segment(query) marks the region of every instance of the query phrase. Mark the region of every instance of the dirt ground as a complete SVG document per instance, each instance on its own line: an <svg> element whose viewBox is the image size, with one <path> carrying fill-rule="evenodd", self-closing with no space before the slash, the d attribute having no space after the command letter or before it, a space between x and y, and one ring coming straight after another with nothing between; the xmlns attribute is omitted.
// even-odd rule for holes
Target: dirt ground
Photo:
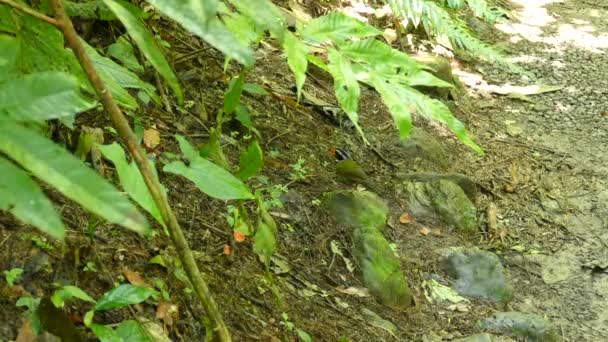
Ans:
<svg viewBox="0 0 608 342"><path fill-rule="evenodd" d="M262 173L274 185L287 185L283 208L271 209L279 225L278 258L271 272L283 301L279 304L264 275L265 271L247 242L240 244L229 258L221 250L228 241L227 204L204 196L194 185L175 175L160 174L179 220L236 341L297 341L296 328L306 331L316 341L448 341L478 332L477 322L502 308L488 302L473 299L467 310L454 310L427 300L425 285L431 278L449 284L438 264L438 250L452 246L475 246L498 253L514 288L514 298L507 309L543 315L555 324L563 341L606 341L608 337L608 84L608 2L563 0L515 0L514 23L499 25L497 30L480 29L479 35L494 41L531 72L530 78L509 74L490 64L462 64L454 71L466 85L472 99L452 107L487 154L481 158L463 146L444 129L416 118L416 124L436 136L446 150L447 164L440 168L421 158L412 158L399 140L390 116L373 90L362 90L361 121L373 148L364 146L355 131L335 125L315 111L295 108L281 98L247 95L242 101L253 109L252 122L261 134L260 142L266 156ZM41 297L51 295L54 282L76 284L96 299L120 280L125 270L138 272L150 285L163 279L170 302L179 309L175 319L164 327L173 341L203 341L205 312L180 278L179 267L170 263L166 269L148 261L156 255L176 256L168 238L159 233L149 241L105 223L96 228L93 240L87 234L88 214L52 190L47 190L69 227L66 245L57 245L0 213L0 270L30 267L44 255L46 270L23 282L20 289L0 289L0 341L14 340L26 317L14 302L26 292ZM414 297L413 307L401 313L381 306L373 298L357 296L344 289L363 287L357 270L350 272L340 258L332 253L331 243L339 242L345 252L352 244L346 232L329 221L316 204L325 192L347 187L336 181L335 164L327 150L338 147L346 148L362 164L391 208L385 236L395 246ZM488 207L496 207L501 238L484 231L467 239L441 226L432 227L442 234L420 235L421 223L399 224L407 204L394 173L405 171L460 172L483 186L476 203L483 231ZM154 109L142 118L145 127L154 127L161 132L161 144L152 154L178 151L172 135L179 133L198 145L206 141L212 122L195 113L216 113L221 107L226 81L222 75L223 57L188 36L164 37L173 43L174 58L199 50L203 52L178 60L174 66L186 90L186 97L195 104L190 113ZM249 75L247 81L287 90L294 82L279 52L267 47L258 51L261 62ZM111 324L135 317L155 317L155 304L145 303L132 310L114 310L95 316L96 323ZM487 86L509 84L521 86L536 85L564 86L557 90L527 97L500 95ZM223 149L235 166L245 133L237 123L224 126L227 137ZM333 104L331 80L319 73L312 73L304 90ZM397 326L395 335L365 319L360 310L366 307ZM82 317L91 305L74 301L65 308L75 317ZM293 164L303 158L307 178L292 182ZM82 115L76 123L101 127L108 126L99 116ZM256 179L248 184L253 188L264 186Z"/></svg>

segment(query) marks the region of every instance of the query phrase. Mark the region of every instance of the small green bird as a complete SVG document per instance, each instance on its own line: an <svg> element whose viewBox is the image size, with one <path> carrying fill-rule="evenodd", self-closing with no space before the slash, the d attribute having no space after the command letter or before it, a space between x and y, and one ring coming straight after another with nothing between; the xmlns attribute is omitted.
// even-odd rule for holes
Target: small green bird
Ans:
<svg viewBox="0 0 608 342"><path fill-rule="evenodd" d="M370 190L374 191L375 187L370 181L368 176L358 163L351 159L346 151L341 149L336 149L335 152L336 161L337 161L336 167L336 171L339 180L345 183L350 184L359 184Z"/></svg>

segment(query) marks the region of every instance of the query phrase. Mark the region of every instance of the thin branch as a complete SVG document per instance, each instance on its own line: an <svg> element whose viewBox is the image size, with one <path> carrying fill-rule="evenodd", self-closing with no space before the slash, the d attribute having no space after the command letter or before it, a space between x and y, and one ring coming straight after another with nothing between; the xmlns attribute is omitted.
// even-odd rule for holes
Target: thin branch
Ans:
<svg viewBox="0 0 608 342"><path fill-rule="evenodd" d="M170 206L158 180L154 177L148 165L147 160L126 118L121 111L103 82L97 72L79 39L70 19L66 13L61 0L48 0L49 4L53 10L59 28L63 33L67 44L73 51L109 115L119 135L127 147L143 177L149 191L161 213L163 220L167 225L172 241L196 292L208 315L215 324L215 329L221 342L230 342L231 338L217 305L211 294L209 289L199 270L185 236Z"/></svg>
<svg viewBox="0 0 608 342"><path fill-rule="evenodd" d="M30 8L14 2L10 0L0 0L0 4L4 4L8 6L12 7L29 15L33 17L43 21L56 27L58 27L58 23L56 19L53 18L41 13L34 10Z"/></svg>

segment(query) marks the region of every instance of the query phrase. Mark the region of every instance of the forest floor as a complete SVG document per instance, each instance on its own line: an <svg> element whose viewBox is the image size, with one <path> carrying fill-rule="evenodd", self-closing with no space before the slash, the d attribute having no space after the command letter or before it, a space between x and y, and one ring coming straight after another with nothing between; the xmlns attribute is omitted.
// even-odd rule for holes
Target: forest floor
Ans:
<svg viewBox="0 0 608 342"><path fill-rule="evenodd" d="M486 301L474 300L462 311L428 301L426 284L431 278L450 285L439 265L439 249L455 246L475 246L498 254L513 286L513 299L506 309L542 315L554 324L562 341L604 341L608 336L608 79L608 6L592 1L515 0L514 21L491 30L481 28L480 35L500 45L532 74L530 78L509 74L491 64L454 64L472 99L452 107L487 155L479 157L439 127L417 119L415 123L434 135L443 146L447 162L440 166L413 155L399 140L391 118L375 92L362 89L361 122L374 150L362 144L356 132L334 125L314 111L297 110L279 98L248 95L242 101L253 109L252 123L262 135L260 142L266 156L262 174L274 185L287 185L288 192L281 197L285 207L271 210L279 226L278 255L271 269L283 303L281 308L266 279L265 271L247 242L238 245L230 256L223 255L223 247L229 240L226 203L206 197L195 186L175 175L161 174L172 203L235 341L297 341L296 328L307 332L316 341L436 341L457 339L480 331L476 322L504 308ZM172 340L202 341L205 334L204 311L182 280L179 265L169 262L167 268L149 262L154 256L176 257L170 242L161 232L148 241L105 223L96 228L93 242L87 234L88 214L55 192L48 190L70 228L65 246L56 244L0 214L0 269L44 267L17 290L4 288L0 293L0 341L14 340L26 317L14 302L24 293L47 297L54 289L52 283L72 283L96 298L135 271L148 283L162 288L177 311L173 320L163 320L165 330ZM395 247L414 297L414 307L398 313L381 305L369 296L357 296L362 285L358 271L351 272L331 248L338 244L347 256L351 241L344 229L332 225L317 205L325 192L347 187L336 180L334 159L326 151L335 147L347 148L377 185L390 210L385 236ZM394 174L399 171L459 172L483 186L476 204L483 229L488 207L496 207L500 237L484 232L465 238L443 226L430 226L432 234L420 234L425 225L415 220L407 225L399 223L407 202ZM186 89L186 98L195 102L194 113L219 111L226 85L222 71L223 57L203 48L192 37L173 33L164 38L172 43L174 53L184 55L197 49L204 52L176 62L174 66ZM182 134L195 144L204 143L213 121L192 113L169 113L158 108L142 118L145 128L153 127L161 133L161 145L152 153L177 152L174 134ZM258 50L261 60L246 81L288 90L294 82L279 52L267 46ZM155 318L159 307L147 302L131 310L113 310L95 315L96 323L111 324L135 317ZM487 85L562 86L546 93L524 96L503 96ZM331 79L313 73L304 90L333 104ZM364 306L397 326L393 334L361 314ZM65 308L76 322L90 308L89 304L74 301ZM110 126L96 115L78 117L77 124L101 127ZM233 165L238 158L238 144L227 138L224 150ZM239 139L246 135L238 124L224 126L226 135ZM305 179L293 181L297 160L304 160ZM255 179L252 188L265 186ZM34 265L42 259L45 267Z"/></svg>

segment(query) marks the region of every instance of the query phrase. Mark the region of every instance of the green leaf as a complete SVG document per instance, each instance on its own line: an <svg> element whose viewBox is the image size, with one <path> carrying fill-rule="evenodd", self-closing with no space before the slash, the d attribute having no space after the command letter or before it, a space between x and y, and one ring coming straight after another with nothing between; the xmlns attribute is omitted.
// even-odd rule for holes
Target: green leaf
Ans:
<svg viewBox="0 0 608 342"><path fill-rule="evenodd" d="M266 210L261 194L258 190L256 193L256 201L258 206L259 214L254 240L253 249L263 263L267 266L269 265L271 258L276 249L276 241L277 227L275 222Z"/></svg>
<svg viewBox="0 0 608 342"><path fill-rule="evenodd" d="M100 342L123 342L123 339L110 327L103 325L92 323L89 327L95 336L99 338Z"/></svg>
<svg viewBox="0 0 608 342"><path fill-rule="evenodd" d="M52 303L58 308L63 308L66 301L72 298L77 298L88 302L95 303L95 300L91 297L85 292L81 289L75 286L68 285L62 287L54 292L51 298Z"/></svg>
<svg viewBox="0 0 608 342"><path fill-rule="evenodd" d="M308 49L295 35L288 31L285 34L283 44L283 48L286 53L288 65L291 70L294 74L296 82L297 96L298 101L300 100L301 90L306 79L307 61L307 57Z"/></svg>
<svg viewBox="0 0 608 342"><path fill-rule="evenodd" d="M144 327L136 320L128 320L120 323L115 332L123 341L146 342L151 341Z"/></svg>
<svg viewBox="0 0 608 342"><path fill-rule="evenodd" d="M388 84L383 80L373 79L372 84L381 96L382 99L388 108L399 131L400 137L402 140L408 137L412 127L411 113L415 112L416 107L404 100L404 99L398 91L400 85Z"/></svg>
<svg viewBox="0 0 608 342"><path fill-rule="evenodd" d="M281 40L285 31L285 27L282 14L274 4L268 0L229 0L236 8L240 12L255 22L255 25L269 31L277 38Z"/></svg>
<svg viewBox="0 0 608 342"><path fill-rule="evenodd" d="M375 39L371 38L358 41L351 41L340 44L339 49L341 55L355 62L364 63L372 65L378 65L384 67L390 66L400 68L407 72L411 70L418 70L426 67L412 59L409 55L392 48L388 45Z"/></svg>
<svg viewBox="0 0 608 342"><path fill-rule="evenodd" d="M263 87L255 83L244 83L243 86L243 91L255 95L261 95L265 96L270 94L263 88Z"/></svg>
<svg viewBox="0 0 608 342"><path fill-rule="evenodd" d="M117 39L115 43L111 44L108 48L107 52L108 56L112 57L122 63L126 67L130 70L136 73L140 74L144 72L144 68L139 62L135 55L133 47L127 40L123 35Z"/></svg>
<svg viewBox="0 0 608 342"><path fill-rule="evenodd" d="M4 117L17 122L25 122L29 121L42 122L50 119L72 117L76 114L95 107L95 103L88 100L80 93L78 81L71 75L61 72L40 72L12 80L0 86L0 117Z"/></svg>
<svg viewBox="0 0 608 342"><path fill-rule="evenodd" d="M176 138L180 141L180 147L183 146L182 151L189 160L190 165L186 166L182 161L176 161L164 166L163 171L180 175L190 180L203 192L212 197L224 200L235 199L251 199L253 196L245 184L225 169L197 155L191 155L194 149L184 138L178 135Z"/></svg>
<svg viewBox="0 0 608 342"><path fill-rule="evenodd" d="M159 102L158 97L155 93L156 88L150 84L141 80L136 74L121 66L109 58L101 56L94 48L87 44L84 40L80 40L101 78L106 84L111 93L121 105L128 109L134 109L138 108L136 100L130 95L126 89L141 89L145 91L157 102Z"/></svg>
<svg viewBox="0 0 608 342"><path fill-rule="evenodd" d="M238 77L232 79L229 83L228 88L224 96L224 108L223 106L224 113L229 114L233 113L236 108L240 102L240 98L242 93L244 80L244 72L241 72Z"/></svg>
<svg viewBox="0 0 608 342"><path fill-rule="evenodd" d="M362 136L364 136L362 131L358 123L358 102L360 94L360 87L352 68L350 61L342 56L336 49L328 49L328 61L329 59L328 69L334 80L334 91L337 99L341 107L348 116Z"/></svg>
<svg viewBox="0 0 608 342"><path fill-rule="evenodd" d="M98 147L106 159L110 160L115 165L118 175L120 183L123 188L132 199L154 217L154 218L161 226L166 227L161 214L152 197L140 172L135 163L128 163L123 149L117 142L110 145L98 145ZM156 168L152 160L148 160L149 169L153 172L153 176L158 180L158 176L156 172ZM163 187L163 192L167 192Z"/></svg>
<svg viewBox="0 0 608 342"><path fill-rule="evenodd" d="M236 12L230 12L227 14L222 16L222 20L228 29L243 46L249 46L260 41L264 35L264 31L258 27L256 25L253 19Z"/></svg>
<svg viewBox="0 0 608 342"><path fill-rule="evenodd" d="M154 37L145 27L138 18L134 16L124 7L114 0L104 0L105 3L121 21L127 30L128 33L138 46L144 55L150 63L167 82L174 92L180 105L183 105L183 95L177 78L162 52L157 45Z"/></svg>
<svg viewBox="0 0 608 342"><path fill-rule="evenodd" d="M54 208L52 204L47 198L36 183L22 170L4 158L0 157L0 194L0 210L7 210L18 219L24 223L32 225L56 239L63 240L65 233L65 227Z"/></svg>
<svg viewBox="0 0 608 342"><path fill-rule="evenodd" d="M7 271L3 271L7 284L11 287L17 282L20 280L22 275L24 271L22 268L14 268L12 269Z"/></svg>
<svg viewBox="0 0 608 342"><path fill-rule="evenodd" d="M381 31L363 22L339 12L332 12L328 14L314 19L306 24L301 32L301 36L306 40L316 44L320 44L329 41L336 43L342 42L352 38L364 38L373 36L382 35Z"/></svg>
<svg viewBox="0 0 608 342"><path fill-rule="evenodd" d="M0 83L15 76L17 72L16 64L20 49L17 39L8 35L0 35L0 70L3 70L0 74ZM2 21L1 17L0 21Z"/></svg>
<svg viewBox="0 0 608 342"><path fill-rule="evenodd" d="M97 302L95 306L95 311L101 311L115 308L119 308L134 304L142 303L154 293L153 289L145 287L136 286L128 284L123 284L105 293Z"/></svg>
<svg viewBox="0 0 608 342"><path fill-rule="evenodd" d="M222 52L230 58L234 59L248 67L252 67L254 59L252 51L245 46L241 45L236 38L223 24L216 16L218 0L184 0L180 1L164 0L150 0L149 3L189 31L195 34Z"/></svg>
<svg viewBox="0 0 608 342"><path fill-rule="evenodd" d="M270 260L276 249L276 232L272 230L272 228L262 220L259 220L256 228L256 232L253 238L254 239L253 250L258 256L265 265L269 265Z"/></svg>
<svg viewBox="0 0 608 342"><path fill-rule="evenodd" d="M37 177L54 187L60 192L89 210L113 223L118 224L139 233L147 233L149 228L146 220L128 200L109 183L92 170L61 148L30 130L13 123L0 121L0 151L31 172Z"/></svg>
<svg viewBox="0 0 608 342"><path fill-rule="evenodd" d="M185 158L190 162L194 161L195 160L199 157L199 154L195 148L188 142L186 138L180 135L176 135L176 139L178 142L181 151Z"/></svg>
<svg viewBox="0 0 608 342"><path fill-rule="evenodd" d="M432 74L423 70L419 70L408 77L407 80L408 85L413 86L423 86L436 87L449 88L453 88L453 85L449 83L438 78Z"/></svg>
<svg viewBox="0 0 608 342"><path fill-rule="evenodd" d="M253 176L262 168L263 164L263 156L261 148L258 143L255 139L250 145L247 150L241 152L239 170L235 174L235 176L242 180L246 180Z"/></svg>

